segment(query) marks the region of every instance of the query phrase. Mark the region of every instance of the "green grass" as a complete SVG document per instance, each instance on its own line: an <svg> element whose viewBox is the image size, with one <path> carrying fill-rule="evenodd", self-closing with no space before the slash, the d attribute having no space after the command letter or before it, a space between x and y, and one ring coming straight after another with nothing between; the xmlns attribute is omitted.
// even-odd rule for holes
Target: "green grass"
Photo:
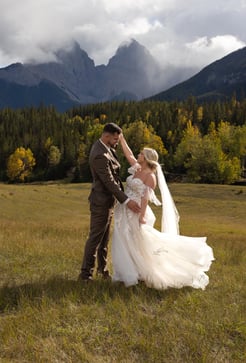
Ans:
<svg viewBox="0 0 246 363"><path fill-rule="evenodd" d="M77 282L85 242L89 226L89 212L87 200L90 184L8 185L0 184L0 362L36 362L80 362L97 363L101 362L148 363L153 362L182 363L217 362L230 363L246 361L246 316L245 312L246 292L246 188L241 186L171 184L170 188L181 216L181 234L195 236L208 236L208 244L213 247L216 260L209 271L210 283L205 291L188 288L160 291L148 288L143 284L129 288L98 279L93 284L82 285ZM154 207L157 218L157 229L160 222L160 208Z"/></svg>

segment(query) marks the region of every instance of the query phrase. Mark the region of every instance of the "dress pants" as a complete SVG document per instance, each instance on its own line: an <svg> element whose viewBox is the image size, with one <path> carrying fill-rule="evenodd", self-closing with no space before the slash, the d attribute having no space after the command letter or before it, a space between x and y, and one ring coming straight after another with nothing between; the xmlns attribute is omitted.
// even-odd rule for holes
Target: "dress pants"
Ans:
<svg viewBox="0 0 246 363"><path fill-rule="evenodd" d="M97 256L97 272L103 274L108 273L106 269L107 261L107 256L110 228L111 223L113 214L113 207L109 209L103 207L99 207L92 204L90 206L91 217L90 218L90 229L89 236L86 242L84 254L81 271L81 278L86 279L92 277L94 268L95 266L96 258Z"/></svg>

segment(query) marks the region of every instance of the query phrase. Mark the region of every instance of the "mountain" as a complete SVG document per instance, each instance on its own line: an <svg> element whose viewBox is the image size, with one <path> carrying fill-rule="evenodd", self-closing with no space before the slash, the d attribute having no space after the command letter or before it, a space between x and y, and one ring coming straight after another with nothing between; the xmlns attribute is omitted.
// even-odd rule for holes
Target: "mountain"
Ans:
<svg viewBox="0 0 246 363"><path fill-rule="evenodd" d="M103 70L103 81L101 85L104 94L109 89L111 94L107 94L107 98L114 98L125 93L130 93L141 99L154 93L157 88L156 83L161 72L161 70L159 66L147 49L134 40L129 43L126 43L119 48L114 56L109 61L108 65Z"/></svg>
<svg viewBox="0 0 246 363"><path fill-rule="evenodd" d="M19 108L28 106L53 105L61 112L80 104L96 103L114 100L139 100L143 99L160 100L184 100L190 96L195 96L197 100L206 101L217 99L224 100L236 93L237 99L246 96L246 47L230 54L206 67L198 73L192 68L186 70L170 65L163 70L147 49L135 40L122 44L106 65L95 66L94 62L82 48L75 42L70 49L61 49L56 52L54 61L40 64L28 63L24 64L18 63L12 64L7 67L0 69L0 108L6 107ZM196 74L190 78L191 74Z"/></svg>
<svg viewBox="0 0 246 363"><path fill-rule="evenodd" d="M198 101L225 100L235 94L238 99L246 98L246 47L233 52L219 60L212 63L203 69L197 74L185 81L174 86L167 90L150 97L151 100L164 100L168 101L175 100L184 100L191 96L196 97Z"/></svg>
<svg viewBox="0 0 246 363"><path fill-rule="evenodd" d="M21 84L15 83L11 83L3 79L0 79L0 108L7 107L15 108L14 109L32 105L37 107L41 104L47 105L54 105L58 110L63 111L75 106L75 102L68 98L66 93L54 84L46 80L41 80L37 85L33 85L27 86Z"/></svg>
<svg viewBox="0 0 246 363"><path fill-rule="evenodd" d="M110 100L120 100L124 99L137 100L151 95L163 89L163 85L158 87L156 85L161 71L159 66L147 49L134 40L120 46L115 54L109 61L107 65L95 66L94 61L89 57L85 51L81 49L78 43L74 43L73 47L69 50L60 50L55 53L56 61L39 64L26 64L16 63L4 68L0 69L0 109L7 106L12 108L43 104L48 105L53 104L58 110L63 111L74 105L102 102Z"/></svg>

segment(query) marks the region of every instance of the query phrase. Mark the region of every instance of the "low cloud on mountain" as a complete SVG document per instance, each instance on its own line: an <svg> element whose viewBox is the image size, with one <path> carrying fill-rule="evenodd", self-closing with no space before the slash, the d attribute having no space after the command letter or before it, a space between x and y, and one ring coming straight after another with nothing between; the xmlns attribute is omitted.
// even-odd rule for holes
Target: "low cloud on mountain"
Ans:
<svg viewBox="0 0 246 363"><path fill-rule="evenodd" d="M245 23L246 11L246 0L239 0L236 5L234 0L209 0L205 1L189 0L185 1L179 0L138 0L133 2L129 0L94 0L90 1L84 0L44 0L40 1L26 0L21 1L15 0L0 0L1 9L0 18L0 68L15 62L46 62L55 60L55 52L59 49L69 48L76 40L94 61L96 65L107 64L110 58L114 54L121 43L133 38L146 47L163 68L184 68L184 74L191 74L190 69L197 70L233 51L246 45ZM172 79L169 83L175 83L176 79Z"/></svg>

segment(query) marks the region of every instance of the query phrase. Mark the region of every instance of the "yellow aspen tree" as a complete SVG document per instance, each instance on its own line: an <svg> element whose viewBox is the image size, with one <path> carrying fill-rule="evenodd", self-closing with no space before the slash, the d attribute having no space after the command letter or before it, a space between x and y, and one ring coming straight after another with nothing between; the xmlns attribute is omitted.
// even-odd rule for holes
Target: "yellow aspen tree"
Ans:
<svg viewBox="0 0 246 363"><path fill-rule="evenodd" d="M32 170L36 163L35 159L32 152L30 148L26 149L24 147L20 147L16 149L14 153L9 156L7 163L7 174L8 178L12 181L23 181L31 174Z"/></svg>
<svg viewBox="0 0 246 363"><path fill-rule="evenodd" d="M197 121L201 122L203 118L203 107L201 106L200 105L197 109Z"/></svg>

